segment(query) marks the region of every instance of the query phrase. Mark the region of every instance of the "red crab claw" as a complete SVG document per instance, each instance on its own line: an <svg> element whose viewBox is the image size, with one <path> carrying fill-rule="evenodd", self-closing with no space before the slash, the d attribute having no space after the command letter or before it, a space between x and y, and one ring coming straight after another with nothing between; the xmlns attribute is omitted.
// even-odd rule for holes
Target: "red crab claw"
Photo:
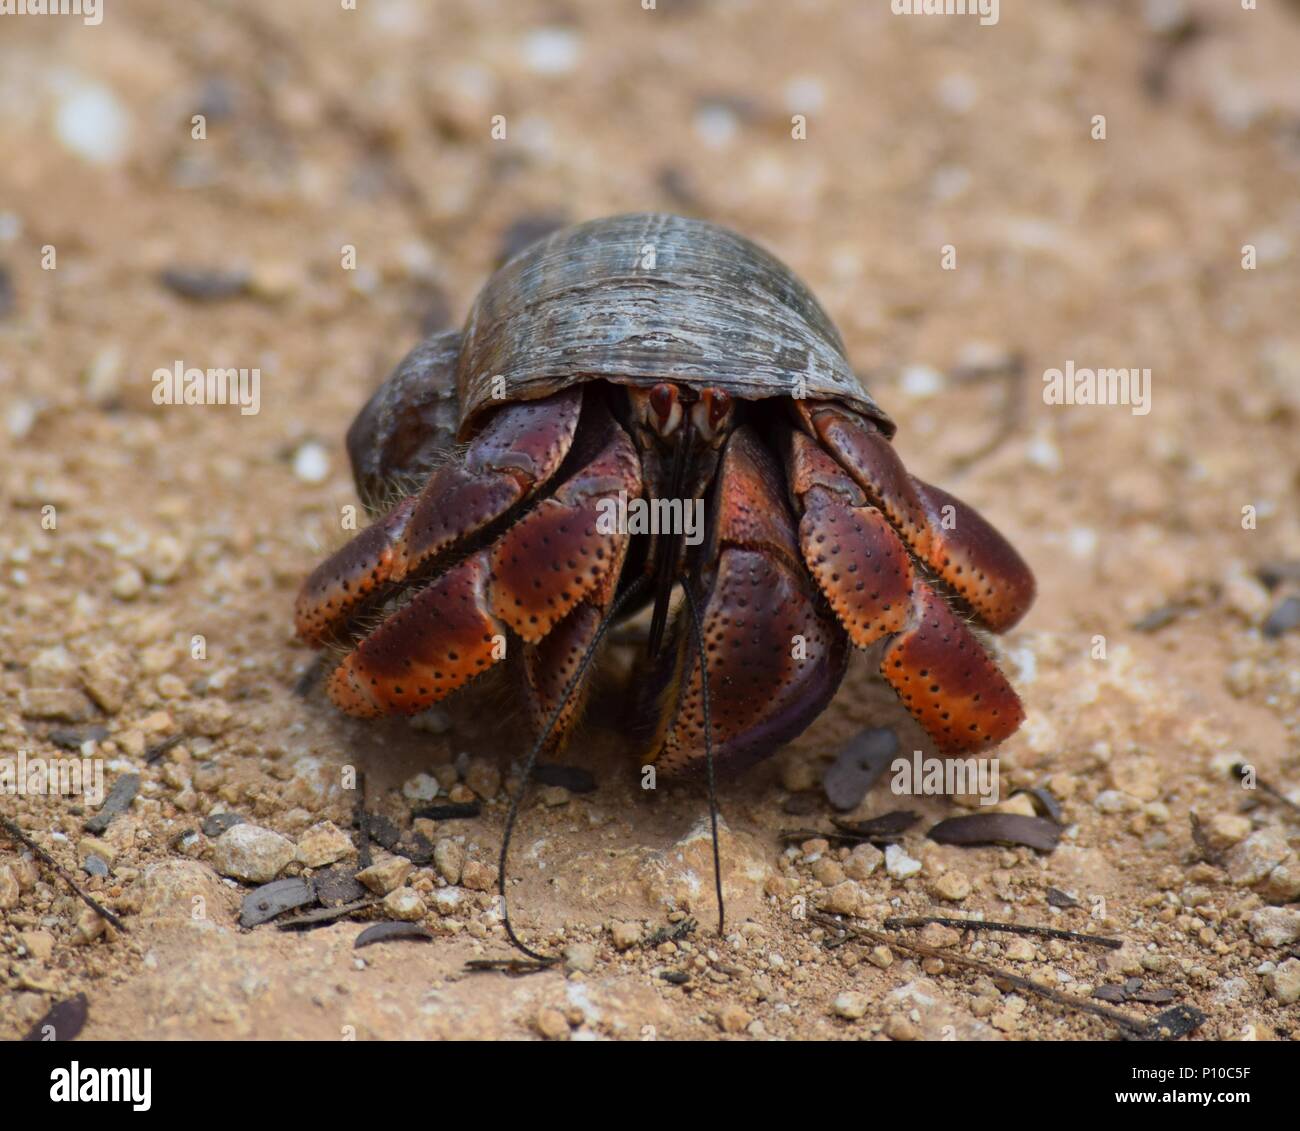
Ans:
<svg viewBox="0 0 1300 1131"><path fill-rule="evenodd" d="M708 679L714 759L719 767L740 769L801 733L830 702L843 676L849 651L844 633L823 609L802 565L777 466L750 428L742 426L727 441L712 499L711 525L698 588ZM703 770L705 762L703 697L698 653L687 610L681 610L674 624L675 642L647 687L653 730L649 759L664 773Z"/></svg>
<svg viewBox="0 0 1300 1131"><path fill-rule="evenodd" d="M296 628L301 639L316 646L337 633L392 583L433 562L434 557L458 546L528 498L553 477L571 448L581 407L581 389L571 389L544 400L503 405L470 444L462 462L444 464L432 474L422 492L404 500L317 567L304 584L296 604Z"/></svg>
<svg viewBox="0 0 1300 1131"><path fill-rule="evenodd" d="M328 691L342 710L358 716L416 712L438 702L505 657L508 630L526 642L525 666L563 665L565 648L577 646L569 628L548 648L548 636L560 626L585 624L584 606L602 610L612 597L626 550L627 534L615 525L605 530L602 505L626 492L629 498L640 495L640 465L631 441L606 413L593 424L576 470L494 542L444 572L358 644L332 676ZM550 670L543 679L533 672L540 701L548 702ZM540 644L539 659L529 659Z"/></svg>
<svg viewBox="0 0 1300 1131"><path fill-rule="evenodd" d="M1032 578L1017 556L1006 578L997 573L997 583L988 584L999 536L969 508L961 505L967 526L980 534L973 548L940 539L925 523L926 505L904 472L876 493L884 510L868 503L868 491L802 432L789 435L786 456L789 487L801 514L800 545L808 567L855 645L863 649L888 636L881 660L881 672L916 719L946 754L974 752L1001 742L1018 728L1025 714L1016 693L972 633L937 591L921 579L889 518L916 519L911 545L941 554L940 577L962 579L972 572L987 579L977 588L968 587L971 602L1005 626L1019 617L1026 581L1032 593ZM876 466L901 467L878 456Z"/></svg>

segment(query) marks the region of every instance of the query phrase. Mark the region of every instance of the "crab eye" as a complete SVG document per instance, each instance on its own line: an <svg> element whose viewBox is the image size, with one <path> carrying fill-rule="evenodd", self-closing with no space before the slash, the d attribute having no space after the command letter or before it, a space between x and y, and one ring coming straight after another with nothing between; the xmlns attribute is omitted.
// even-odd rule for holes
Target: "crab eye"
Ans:
<svg viewBox="0 0 1300 1131"><path fill-rule="evenodd" d="M650 392L649 403L654 418L651 422L660 436L667 437L673 433L681 421L682 411L676 386L666 383L662 383L655 386Z"/></svg>
<svg viewBox="0 0 1300 1131"><path fill-rule="evenodd" d="M708 388L701 393L700 399L692 409L692 422L697 432L707 440L712 440L724 431L732 410L732 398L723 390Z"/></svg>

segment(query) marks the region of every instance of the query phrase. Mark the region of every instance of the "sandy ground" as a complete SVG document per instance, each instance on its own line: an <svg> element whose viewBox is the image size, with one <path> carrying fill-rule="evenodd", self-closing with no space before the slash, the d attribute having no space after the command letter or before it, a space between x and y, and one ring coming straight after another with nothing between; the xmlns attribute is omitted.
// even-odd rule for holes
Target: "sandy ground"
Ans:
<svg viewBox="0 0 1300 1131"><path fill-rule="evenodd" d="M1199 1037L1291 1040L1300 1030L1300 821L1293 806L1229 778L1236 761L1299 802L1300 633L1262 631L1296 584L1268 571L1300 560L1296 432L1300 406L1300 77L1300 8L1293 4L1008 3L990 28L969 17L894 17L887 3L436 3L110 3L99 27L68 17L0 17L0 437L0 758L70 757L55 738L142 784L132 807L92 837L81 798L0 796L3 810L123 919L127 933L106 928L52 873L0 837L0 1037L20 1036L58 999L85 992L88 1038L464 1037L1101 1039L1116 1028L945 961L854 943L831 949L809 910L842 905L874 928L890 913L963 915L1101 933L1125 940L1123 950L929 927L923 940L1078 996L1134 978L1207 1015ZM830 827L819 776L846 739L865 725L895 726L905 752L925 742L863 662L832 708L788 750L722 791L730 925L716 938L702 795L688 788L641 791L610 684L566 757L596 774L595 793L534 792L512 853L512 908L527 938L569 955L568 968L522 978L462 971L466 959L509 957L491 885L521 728L506 688L452 711L444 732L345 721L303 677L312 655L291 637L292 596L355 502L341 438L357 407L421 334L456 324L521 225L646 209L678 210L733 226L770 247L808 281L842 329L854 363L899 425L897 445L912 472L963 495L1011 537L1039 574L1039 603L999 648L1030 719L999 752L1003 790L1044 785L1062 802L1066 829L1056 851L940 846L924 831L963 807L941 796L904 802L923 813L892 865L812 839L783 848L782 829ZM358 920L298 933L236 924L243 895L211 818L227 811L287 839L267 846L283 877L350 860L351 770L363 772L369 807L408 825L413 793L486 794L481 818L421 824L439 859L387 876L435 938L353 950ZM153 372L174 365L260 368L260 410L153 404ZM1042 373L1066 365L1150 369L1151 408L1044 404ZM159 280L169 268L225 273L217 294L188 299ZM1022 357L1021 380L962 379L974 366ZM701 925L673 941L635 942L690 915ZM899 808L884 781L853 816ZM1118 1007L1145 1019L1164 1006L1130 1001ZM1048 905L1054 887L1079 905Z"/></svg>

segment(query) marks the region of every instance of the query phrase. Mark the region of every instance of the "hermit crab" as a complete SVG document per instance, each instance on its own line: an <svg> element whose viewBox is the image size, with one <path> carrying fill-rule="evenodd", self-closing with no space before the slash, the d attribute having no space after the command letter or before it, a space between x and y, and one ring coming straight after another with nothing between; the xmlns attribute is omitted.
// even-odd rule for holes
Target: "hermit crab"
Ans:
<svg viewBox="0 0 1300 1131"><path fill-rule="evenodd" d="M364 407L347 433L358 494L375 521L310 574L296 603L297 632L309 645L342 644L348 649L328 680L329 697L350 716L413 714L439 702L499 663L515 663L540 752L561 746L581 715L593 658L609 624L645 610L650 620L628 707L636 756L667 775L750 765L798 735L831 702L853 647L876 651L881 673L943 754L968 754L993 746L1014 732L1024 717L1019 698L970 628L1006 631L1023 616L1035 595L1033 575L1015 550L972 507L908 474L890 442L896 427L855 378L838 332L806 286L769 253L724 227L667 214L632 214L568 227L531 246L496 271L479 294L462 333L439 334L418 345Z"/></svg>

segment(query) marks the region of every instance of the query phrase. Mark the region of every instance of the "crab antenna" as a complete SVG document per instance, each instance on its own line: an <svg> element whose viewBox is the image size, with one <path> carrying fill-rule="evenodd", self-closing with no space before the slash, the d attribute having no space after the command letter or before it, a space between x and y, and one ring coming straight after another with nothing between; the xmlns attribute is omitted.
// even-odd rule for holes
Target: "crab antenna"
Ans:
<svg viewBox="0 0 1300 1131"><path fill-rule="evenodd" d="M515 932L509 917L506 883L508 852L519 810L538 758L558 723L571 697L581 682L605 633L624 606L642 590L647 581L646 576L640 576L616 598L599 624L577 668L566 685L558 703L527 756L520 785L512 799L505 826L500 854L498 891L501 897L503 926L511 943L529 957L546 964L558 962L558 957L543 955L533 950L521 941Z"/></svg>
<svg viewBox="0 0 1300 1131"><path fill-rule="evenodd" d="M651 657L658 656L666 628L671 597L674 586L674 573L683 535L679 532L661 532L657 537L654 567L655 591L655 602L649 634L648 653ZM684 418L679 429L673 456L668 499L683 498L692 430L689 420Z"/></svg>
<svg viewBox="0 0 1300 1131"><path fill-rule="evenodd" d="M702 619L694 591L689 580L683 587L686 603L689 609L699 662L706 763L716 895L718 910L718 935L724 936L725 912L722 884L718 832L718 810L716 794L709 687Z"/></svg>

